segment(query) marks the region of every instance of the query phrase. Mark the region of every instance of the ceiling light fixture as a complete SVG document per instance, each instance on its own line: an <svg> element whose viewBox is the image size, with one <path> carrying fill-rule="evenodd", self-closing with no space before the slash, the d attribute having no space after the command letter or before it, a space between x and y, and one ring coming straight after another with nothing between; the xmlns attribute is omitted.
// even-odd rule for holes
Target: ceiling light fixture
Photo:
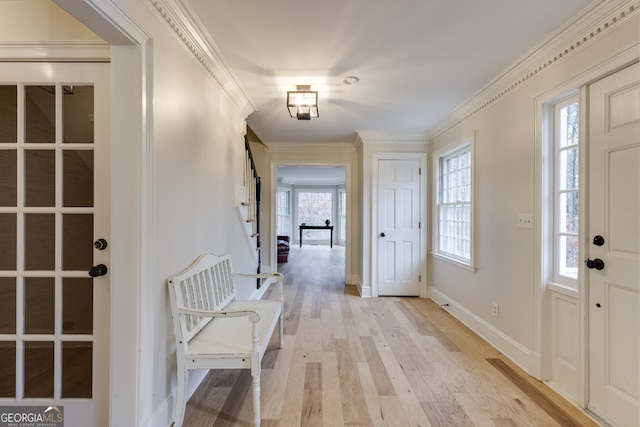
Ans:
<svg viewBox="0 0 640 427"><path fill-rule="evenodd" d="M310 85L297 85L297 91L287 91L287 107L292 118L296 118L299 120L308 120L319 117L318 106L318 91L311 91Z"/></svg>

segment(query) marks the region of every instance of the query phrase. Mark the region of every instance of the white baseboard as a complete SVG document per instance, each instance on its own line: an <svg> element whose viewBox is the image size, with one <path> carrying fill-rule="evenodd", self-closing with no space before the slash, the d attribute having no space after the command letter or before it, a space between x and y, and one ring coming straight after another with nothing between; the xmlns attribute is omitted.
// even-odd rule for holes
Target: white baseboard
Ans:
<svg viewBox="0 0 640 427"><path fill-rule="evenodd" d="M477 334L515 363L529 374L531 374L532 362L531 351L515 341L493 326L458 304L452 299L437 289L430 288L430 296L433 301L437 303Z"/></svg>
<svg viewBox="0 0 640 427"><path fill-rule="evenodd" d="M143 427L165 426L169 427L173 423L173 419L169 416L173 414L172 405L174 401L172 392L165 400L154 412L151 418L146 419L138 426Z"/></svg>
<svg viewBox="0 0 640 427"><path fill-rule="evenodd" d="M359 293L361 297L372 297L372 291L370 286L364 286L362 282L359 277L355 276L354 276L352 280L352 282L356 284Z"/></svg>

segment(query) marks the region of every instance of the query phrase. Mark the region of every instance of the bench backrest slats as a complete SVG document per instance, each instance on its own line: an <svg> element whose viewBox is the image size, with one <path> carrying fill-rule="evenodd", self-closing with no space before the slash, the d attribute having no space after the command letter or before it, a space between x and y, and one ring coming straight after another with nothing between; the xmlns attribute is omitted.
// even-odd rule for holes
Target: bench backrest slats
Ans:
<svg viewBox="0 0 640 427"><path fill-rule="evenodd" d="M176 308L187 308L207 310L221 310L237 298L235 285L233 279L230 255L218 256L211 254L203 254L191 266L169 279L170 300L172 307L172 313L177 313ZM182 335L178 341L182 343L184 351L189 340L199 332L212 318L180 314L179 315L184 321L174 318L174 329Z"/></svg>

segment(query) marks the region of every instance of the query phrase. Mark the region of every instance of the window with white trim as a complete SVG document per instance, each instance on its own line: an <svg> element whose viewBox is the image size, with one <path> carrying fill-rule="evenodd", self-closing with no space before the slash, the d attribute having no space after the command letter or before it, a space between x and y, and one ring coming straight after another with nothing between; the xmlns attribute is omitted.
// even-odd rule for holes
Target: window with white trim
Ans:
<svg viewBox="0 0 640 427"><path fill-rule="evenodd" d="M290 236L292 232L291 223L291 190L284 188L278 188L276 195L276 234L281 235Z"/></svg>
<svg viewBox="0 0 640 427"><path fill-rule="evenodd" d="M553 187L554 203L553 207L554 229L553 267L554 273L553 281L562 284L577 287L578 267L579 263L578 255L579 175L579 105L577 97L572 97L554 105L553 113L554 127L553 149L554 169Z"/></svg>
<svg viewBox="0 0 640 427"><path fill-rule="evenodd" d="M473 154L473 139L469 138L459 145L435 155L437 179L436 190L437 203L434 215L435 254L445 257L468 266L473 267Z"/></svg>
<svg viewBox="0 0 640 427"><path fill-rule="evenodd" d="M338 219L339 219L338 226L338 239L340 243L345 242L346 238L346 188L339 188L338 193L339 206L339 210Z"/></svg>

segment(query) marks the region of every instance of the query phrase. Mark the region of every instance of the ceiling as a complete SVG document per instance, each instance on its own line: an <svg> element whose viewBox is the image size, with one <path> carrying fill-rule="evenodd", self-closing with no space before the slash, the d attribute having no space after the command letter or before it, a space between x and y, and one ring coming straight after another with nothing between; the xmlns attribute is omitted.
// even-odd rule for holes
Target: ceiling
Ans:
<svg viewBox="0 0 640 427"><path fill-rule="evenodd" d="M265 144L276 142L353 142L356 131L377 132L396 135L429 135L430 130L505 70L568 23L591 4L591 0L318 0L181 0L210 35L225 63L256 109L247 119L248 124ZM290 117L286 107L286 90L295 90L296 85L309 85L319 92L319 118L301 122ZM358 76L358 84L346 85L341 81L348 76Z"/></svg>

